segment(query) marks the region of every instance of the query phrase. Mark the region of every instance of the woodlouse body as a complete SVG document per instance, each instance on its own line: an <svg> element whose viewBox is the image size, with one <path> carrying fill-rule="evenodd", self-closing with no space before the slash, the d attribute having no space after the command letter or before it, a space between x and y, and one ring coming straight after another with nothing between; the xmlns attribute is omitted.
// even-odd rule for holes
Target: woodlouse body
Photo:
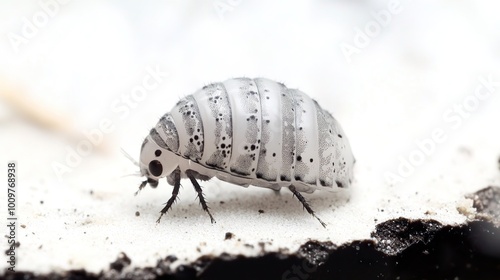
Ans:
<svg viewBox="0 0 500 280"><path fill-rule="evenodd" d="M224 181L243 186L253 185L277 190L286 186L296 195L300 192L312 192L317 189L332 190L350 186L354 160L348 140L338 122L315 101L297 89L289 89L285 85L266 79L235 78L224 82L207 85L195 93L180 100L169 113L164 115L143 142L140 160L141 174L149 179L141 184L141 189L147 182L156 187L159 178L167 177L167 181L175 188L180 178L188 177L195 185L196 179L207 180L214 177ZM161 213L168 211L168 204ZM202 200L200 187L199 195Z"/></svg>

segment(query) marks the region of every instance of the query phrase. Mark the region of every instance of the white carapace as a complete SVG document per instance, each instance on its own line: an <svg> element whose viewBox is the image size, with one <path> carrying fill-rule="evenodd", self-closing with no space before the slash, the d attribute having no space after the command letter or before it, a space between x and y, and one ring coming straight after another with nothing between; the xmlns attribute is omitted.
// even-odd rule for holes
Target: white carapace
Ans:
<svg viewBox="0 0 500 280"><path fill-rule="evenodd" d="M221 83L213 83L180 100L169 113L165 114L151 131L142 144L140 159L140 173L148 179L141 184L140 190L148 183L153 187L157 186L160 178L167 177L168 183L174 186L173 195L162 210L161 215L167 212L177 197L181 178L189 178L195 187L204 210L213 218L209 211L197 180L207 180L213 177L238 185L245 186L253 185L278 190L282 187L290 189L310 214L316 217L312 209L299 192L311 193L316 190L332 190L349 187L352 182L354 159L348 140L340 125L330 113L320 107L318 103L299 90L287 88L284 84L263 78L234 78Z"/></svg>

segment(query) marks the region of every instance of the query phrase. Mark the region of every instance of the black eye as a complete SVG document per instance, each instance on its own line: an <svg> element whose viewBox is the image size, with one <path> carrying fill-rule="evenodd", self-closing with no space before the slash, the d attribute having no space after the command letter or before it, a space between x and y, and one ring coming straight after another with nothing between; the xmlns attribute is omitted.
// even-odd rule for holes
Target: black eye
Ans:
<svg viewBox="0 0 500 280"><path fill-rule="evenodd" d="M155 156L159 157L161 154L162 153L161 150L156 150L155 152Z"/></svg>
<svg viewBox="0 0 500 280"><path fill-rule="evenodd" d="M162 164L157 160L154 160L149 163L149 170L152 175L157 177L161 175L163 170Z"/></svg>

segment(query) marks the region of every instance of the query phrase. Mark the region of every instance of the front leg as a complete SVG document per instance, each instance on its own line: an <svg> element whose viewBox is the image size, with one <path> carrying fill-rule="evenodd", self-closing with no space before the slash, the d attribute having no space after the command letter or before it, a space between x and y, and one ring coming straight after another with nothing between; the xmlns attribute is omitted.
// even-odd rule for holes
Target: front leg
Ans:
<svg viewBox="0 0 500 280"><path fill-rule="evenodd" d="M148 181L146 180L144 181L140 184L139 189L135 192L135 196L137 196L140 191L145 187Z"/></svg>
<svg viewBox="0 0 500 280"><path fill-rule="evenodd" d="M168 201L167 202L164 208L160 211L162 213L156 222L159 223L161 218L171 207L176 200L179 192L180 186L180 181L181 179L180 170L178 169L173 172L174 176L174 186L173 190L172 195Z"/></svg>
<svg viewBox="0 0 500 280"><path fill-rule="evenodd" d="M193 175L196 174L196 173L190 170L187 170L186 173L187 176L191 181L195 189L198 194L198 197L202 206L203 210L207 212L210 217L211 221L211 223L215 223L216 222L209 210L209 208L205 200L201 187L196 180L195 176Z"/></svg>

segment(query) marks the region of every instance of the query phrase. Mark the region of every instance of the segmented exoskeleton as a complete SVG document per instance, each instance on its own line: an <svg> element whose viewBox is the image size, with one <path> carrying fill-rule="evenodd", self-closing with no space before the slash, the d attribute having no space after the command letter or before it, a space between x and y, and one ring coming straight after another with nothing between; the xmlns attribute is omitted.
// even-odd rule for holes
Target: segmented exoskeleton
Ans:
<svg viewBox="0 0 500 280"><path fill-rule="evenodd" d="M168 211L178 194L181 178L189 178L197 191L203 207L214 221L203 197L202 190L196 179L205 180L216 177L220 180L243 186L253 185L278 190L282 187L288 187L300 201L310 214L317 216L299 192L311 193L316 190L331 190L348 187L352 182L354 160L348 140L338 122L315 101L297 89L289 89L284 84L265 79L234 78L224 82L207 85L195 93L180 100L169 113L165 114L151 131L142 144L140 162L141 174L148 179L141 184L140 190L148 183L156 187L160 178L167 177L168 183L174 186L173 195L161 211L162 215Z"/></svg>

